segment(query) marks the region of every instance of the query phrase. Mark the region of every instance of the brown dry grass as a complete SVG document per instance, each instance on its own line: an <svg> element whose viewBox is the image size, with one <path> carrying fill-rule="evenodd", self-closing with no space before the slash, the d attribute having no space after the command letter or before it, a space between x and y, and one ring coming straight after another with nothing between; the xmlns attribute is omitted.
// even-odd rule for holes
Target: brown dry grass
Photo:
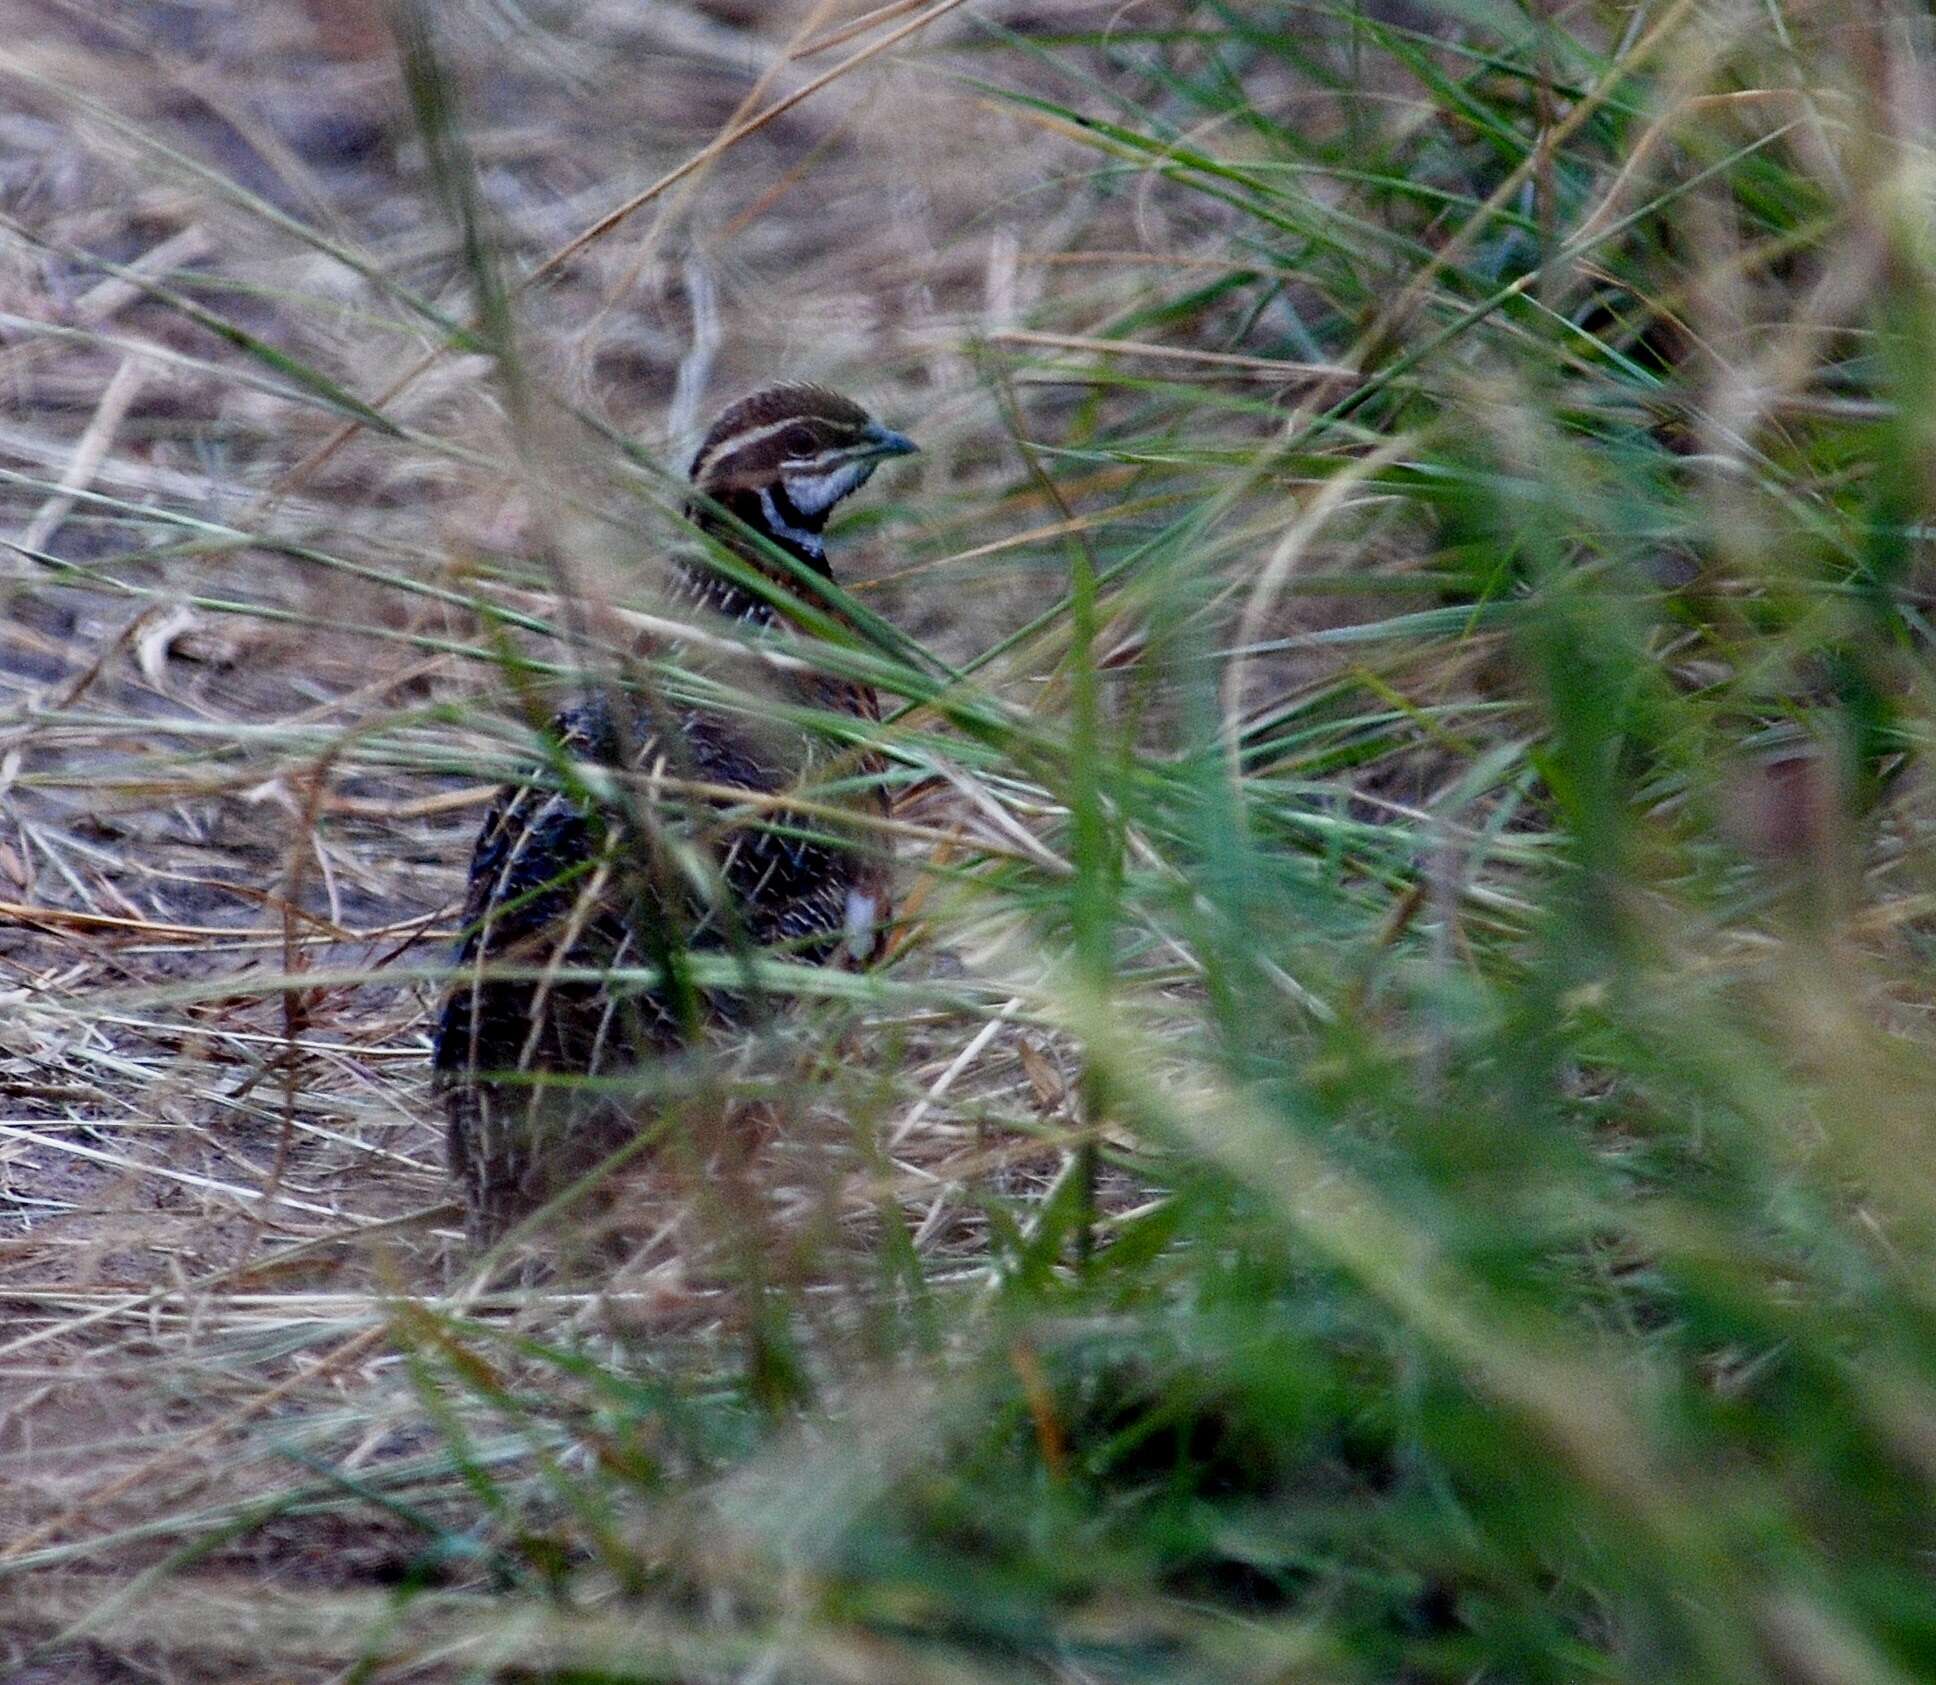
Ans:
<svg viewBox="0 0 1936 1685"><path fill-rule="evenodd" d="M448 650L475 630L435 589L480 561L516 568L534 537L522 461L479 359L441 352L376 290L276 228L241 192L291 212L462 314L387 40L351 7L10 4L4 207L29 240L4 246L0 527L25 548L79 569L178 537L147 513L152 500L201 513L203 544L61 580L46 560L12 556L0 644L0 1286L0 1557L44 1568L9 1583L3 1624L20 1639L46 1639L157 1550L141 1540L150 1517L224 1511L286 1478L290 1448L359 1423L351 1468L409 1454L383 1437L411 1396L385 1339L389 1294L438 1296L462 1280L426 1074L428 984L380 979L437 962L475 825L478 787L414 721L429 703L492 706L496 670ZM983 563L972 608L927 590L910 563L1045 523L1026 492L986 509L988 409L963 345L1012 323L1042 274L1021 259L1072 232L1032 189L1056 154L944 78L931 52L867 63L725 150L612 228L580 242L602 214L710 146L748 105L785 97L906 17L832 41L855 8L607 5L575 9L569 31L521 33L514 10L475 6L447 31L470 102L480 176L521 270L555 259L521 301L526 354L544 382L667 461L724 398L775 375L829 379L919 430L929 453L913 508L849 547L846 570L880 611L938 647L964 653L1032 606L1032 584ZM1052 1174L1054 1147L987 1133L992 1117L1055 1115L1067 1099L1012 1025L977 1039L936 1022L875 1096L903 1118L891 1167L845 1166L797 1128L779 1137L761 1174L780 1231L872 1219L882 1174L913 1211L920 1246L973 1246L953 1208L968 1181ZM677 1199L643 1191L633 1260L607 1300L564 1310L689 1339L720 1337L717 1296ZM204 300L397 416L410 437L385 438L270 389L241 355L120 278L122 268ZM287 1519L212 1574L347 1585L384 1565L386 1541ZM352 984L263 993L254 980L289 969L368 975ZM600 470L564 448L547 469L595 501ZM114 1678L105 1650L47 1665ZM396 583L289 554L312 544ZM136 1649L167 1673L170 1641L158 1625ZM909 45L931 50L964 24L943 17ZM82 1578L49 1597L49 1575L85 1561ZM272 532L284 554L225 535ZM804 24L819 50L788 60Z"/></svg>

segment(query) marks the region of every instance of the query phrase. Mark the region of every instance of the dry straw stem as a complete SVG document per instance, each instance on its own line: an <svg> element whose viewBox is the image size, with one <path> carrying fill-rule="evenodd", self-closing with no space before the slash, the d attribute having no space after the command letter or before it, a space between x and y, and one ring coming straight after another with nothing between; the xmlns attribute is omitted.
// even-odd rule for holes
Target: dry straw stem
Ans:
<svg viewBox="0 0 1936 1685"><path fill-rule="evenodd" d="M1360 377L1358 371L1347 366L1296 362L1118 339L1014 329L997 331L989 336L991 343L1140 356L1230 369L1277 379L1301 379L1355 383Z"/></svg>
<svg viewBox="0 0 1936 1685"><path fill-rule="evenodd" d="M284 926L260 927L180 924L138 916L123 916L0 899L0 923L13 922L34 929L116 932L165 943L198 943L210 940L241 941L284 937ZM310 940L336 942L378 942L423 930L424 919L407 919L359 930L322 921L298 909L295 915L316 926ZM422 809L434 813L478 805L475 793L459 792L460 801L437 797Z"/></svg>
<svg viewBox="0 0 1936 1685"><path fill-rule="evenodd" d="M562 1609L517 1608L469 1591L420 1590L405 1600L390 1592L265 1588L257 1581L236 1577L186 1585L144 1584L136 1606L118 1598L94 1608L99 1589L83 1578L43 1598L17 1596L0 1605L14 1630L40 1636L61 1622L72 1622L71 1633L235 1668L310 1669L319 1661L339 1669L400 1668L437 1677L480 1677L531 1672L626 1678L646 1669L663 1677L758 1677L780 1666L840 1685L1004 1685L1013 1672L936 1657L924 1644L879 1634L864 1634L795 1614L743 1632L665 1612L596 1606Z"/></svg>
<svg viewBox="0 0 1936 1685"><path fill-rule="evenodd" d="M642 190L593 221L514 283L513 296L550 276L672 188L806 100L963 4L965 0L939 0L926 11L754 115L732 122L719 136ZM363 429L363 423L351 420L281 480L251 514L250 520L259 519L265 510L305 484ZM449 354L450 347L441 346L428 353L387 387L370 407L384 413L405 392Z"/></svg>
<svg viewBox="0 0 1936 1685"><path fill-rule="evenodd" d="M132 262L124 274L108 276L85 291L66 312L66 325L72 329L93 329L110 320L145 295L145 283L152 278L187 268L212 254L215 248L211 235L200 224L192 224L164 238ZM0 349L0 374L16 378L35 361L47 357L61 342L56 338L25 341Z"/></svg>
<svg viewBox="0 0 1936 1685"><path fill-rule="evenodd" d="M106 390L63 475L57 492L42 505L14 543L19 550L30 553L41 550L73 509L77 493L89 485L141 386L143 371L139 360L131 356L121 364Z"/></svg>

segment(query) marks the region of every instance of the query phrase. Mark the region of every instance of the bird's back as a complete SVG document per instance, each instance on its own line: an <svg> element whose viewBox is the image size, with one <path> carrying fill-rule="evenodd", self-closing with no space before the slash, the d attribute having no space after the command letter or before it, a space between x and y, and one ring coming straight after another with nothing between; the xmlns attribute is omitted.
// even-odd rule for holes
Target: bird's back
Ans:
<svg viewBox="0 0 1936 1685"><path fill-rule="evenodd" d="M749 814L725 828L726 797L695 804L675 797L644 809L649 781L632 779L627 805L599 800L568 776L506 786L488 809L473 852L453 980L436 1027L434 1063L447 1110L449 1163L464 1187L473 1241L486 1244L627 1143L645 1121L624 1077L644 1059L680 1046L695 1021L734 1017L735 1003L717 992L684 1001L675 987L628 987L609 973L676 966L682 956L741 945L822 963L870 940L887 913L885 870L863 835L834 836L824 820L801 821L783 810ZM650 710L599 695L556 716L550 732L564 758L609 772L665 771L676 781L782 797L799 780L800 768L776 763L772 743L704 711L681 713L668 735ZM717 881L709 894L667 845L675 838L711 858ZM873 692L854 690L852 710L873 713ZM882 812L885 799L870 793L862 806Z"/></svg>
<svg viewBox="0 0 1936 1685"><path fill-rule="evenodd" d="M465 1190L473 1239L489 1242L626 1144L646 1120L625 1074L735 1007L732 998L683 987L682 955L739 944L813 961L869 959L888 916L886 870L866 821L886 811L878 755L831 751L826 739L790 722L802 708L879 721L873 689L847 680L795 672L770 711L657 710L623 692L598 693L553 722L561 777L508 787L495 798L475 845L456 966L436 1030L435 1065L448 1116L450 1166ZM720 569L709 554L676 570L693 610L756 631L784 634L789 623L769 590L748 589L747 573L764 574L783 599L801 569L831 578L821 537L830 510L865 483L880 461L915 449L850 400L815 386L766 387L729 408L711 428L693 461L691 519L738 562ZM867 793L826 806L823 786L855 782ZM788 799L803 787L820 811L810 817ZM620 776L608 781L573 775L593 766Z"/></svg>

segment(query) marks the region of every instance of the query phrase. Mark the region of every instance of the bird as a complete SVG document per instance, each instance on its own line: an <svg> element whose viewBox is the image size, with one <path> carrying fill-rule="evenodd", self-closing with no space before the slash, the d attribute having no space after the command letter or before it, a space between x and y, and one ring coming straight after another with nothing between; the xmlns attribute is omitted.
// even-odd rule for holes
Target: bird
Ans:
<svg viewBox="0 0 1936 1685"><path fill-rule="evenodd" d="M434 1030L433 1075L444 1104L448 1171L463 1194L468 1242L489 1249L560 1192L629 1144L646 1122L622 1077L689 1044L707 1023L736 1016L731 996L684 986L684 955L709 950L777 949L798 960L858 967L877 957L891 912L886 860L866 820L887 813L883 760L869 749L834 758L854 823L769 812L723 824L670 827L638 796L639 774L668 774L706 786L716 822L732 789L769 797L796 787L830 756L827 738L775 729L771 722L605 685L556 715L547 729L553 775L505 784L490 803L473 848L457 945ZM768 386L730 406L708 430L690 465L687 519L707 543L670 568L671 591L693 610L759 632L788 633L795 585L774 552L831 581L824 534L829 515L885 462L918 449L851 399L815 384ZM867 683L789 669L781 700L878 724L879 698ZM653 987L625 989L604 973L658 966ZM711 829L711 855L696 871L688 845Z"/></svg>

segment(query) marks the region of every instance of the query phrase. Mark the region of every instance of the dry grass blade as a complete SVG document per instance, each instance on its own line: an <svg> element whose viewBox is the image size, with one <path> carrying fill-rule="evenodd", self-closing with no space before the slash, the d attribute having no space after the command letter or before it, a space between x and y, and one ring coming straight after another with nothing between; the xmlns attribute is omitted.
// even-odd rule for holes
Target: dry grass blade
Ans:
<svg viewBox="0 0 1936 1685"><path fill-rule="evenodd" d="M1137 356L1207 365L1251 372L1278 378L1309 378L1315 381L1357 382L1361 377L1357 371L1347 366L1293 362L1205 350L1192 347L1157 345L1134 341L1006 328L989 336L994 343Z"/></svg>

